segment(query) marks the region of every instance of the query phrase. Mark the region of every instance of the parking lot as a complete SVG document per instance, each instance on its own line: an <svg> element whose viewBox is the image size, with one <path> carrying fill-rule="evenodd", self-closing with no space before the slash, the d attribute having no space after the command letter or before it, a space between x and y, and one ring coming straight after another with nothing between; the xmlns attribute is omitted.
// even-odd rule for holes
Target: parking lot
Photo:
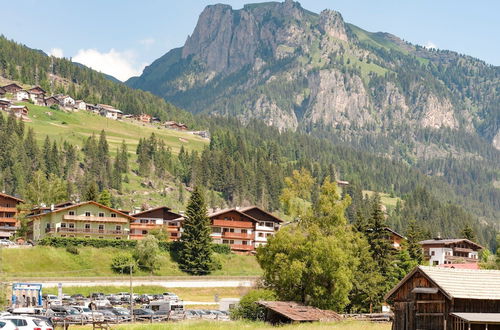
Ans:
<svg viewBox="0 0 500 330"><path fill-rule="evenodd" d="M5 328L11 324L19 326L24 324L45 330L54 329L58 324L63 326L93 324L98 326L113 324L135 322L159 322L204 319L208 320L229 321L229 305L221 303L220 307L224 310L206 309L186 309L183 300L175 294L170 292L131 295L127 292L118 292L114 294L106 294L95 292L87 296L80 294L58 296L44 293L42 306L32 307L24 307L34 303L29 298L17 300L17 305L0 313L0 322L5 323Z"/></svg>

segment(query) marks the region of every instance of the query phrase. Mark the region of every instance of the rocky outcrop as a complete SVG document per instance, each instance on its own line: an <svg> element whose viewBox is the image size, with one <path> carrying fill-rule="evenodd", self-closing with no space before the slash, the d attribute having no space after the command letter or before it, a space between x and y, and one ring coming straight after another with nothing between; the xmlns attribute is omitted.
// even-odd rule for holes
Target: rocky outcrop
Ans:
<svg viewBox="0 0 500 330"><path fill-rule="evenodd" d="M319 26L320 30L322 33L331 37L339 39L347 42L348 38L345 26L344 21L340 13L332 10L325 10L320 13Z"/></svg>
<svg viewBox="0 0 500 330"><path fill-rule="evenodd" d="M297 119L294 113L290 113L282 109L275 103L266 96L262 94L254 103L247 106L248 111L238 116L242 122L246 123L252 119L259 119L263 121L268 125L276 127L282 131L288 129L296 129L298 125Z"/></svg>
<svg viewBox="0 0 500 330"><path fill-rule="evenodd" d="M311 89L310 103L308 107L308 111L305 116L306 120L312 123L321 123L333 126L341 125L348 126L355 124L360 127L364 126L368 122L373 121L369 113L370 102L362 80L357 76L351 76L347 77L340 71L333 69L331 70L322 70L315 74L313 74L309 80L309 85Z"/></svg>
<svg viewBox="0 0 500 330"><path fill-rule="evenodd" d="M441 99L436 96L432 94L428 94L430 95L425 96L420 106L423 108L423 115L421 120L421 124L423 127L434 128L438 129L443 127L454 128L458 128L458 123L454 115L453 107L451 103L448 99Z"/></svg>

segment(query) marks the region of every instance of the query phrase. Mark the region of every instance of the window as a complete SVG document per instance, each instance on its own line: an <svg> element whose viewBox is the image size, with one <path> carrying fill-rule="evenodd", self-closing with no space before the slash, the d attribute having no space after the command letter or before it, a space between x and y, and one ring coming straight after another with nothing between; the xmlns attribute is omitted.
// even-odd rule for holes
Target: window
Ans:
<svg viewBox="0 0 500 330"><path fill-rule="evenodd" d="M116 240L120 240L122 238L120 237L116 237L115 236Z"/></svg>
<svg viewBox="0 0 500 330"><path fill-rule="evenodd" d="M85 238L90 238L90 236L88 235L86 235Z"/></svg>
<svg viewBox="0 0 500 330"><path fill-rule="evenodd" d="M145 235L149 234L148 233L148 231L146 230L142 230L142 234Z"/></svg>
<svg viewBox="0 0 500 330"><path fill-rule="evenodd" d="M150 220L151 225L152 224L156 224L156 220L152 220L154 219Z"/></svg>
<svg viewBox="0 0 500 330"><path fill-rule="evenodd" d="M148 223L148 220L146 219L140 219L140 223Z"/></svg>
<svg viewBox="0 0 500 330"><path fill-rule="evenodd" d="M234 228L230 228L229 231L232 233L234 233Z"/></svg>
<svg viewBox="0 0 500 330"><path fill-rule="evenodd" d="M75 224L74 223L70 223L69 225L69 229L70 228L74 229L75 228Z"/></svg>
<svg viewBox="0 0 500 330"><path fill-rule="evenodd" d="M230 244L234 244L234 240L230 240L229 242Z"/></svg>
<svg viewBox="0 0 500 330"><path fill-rule="evenodd" d="M431 256L435 256L435 251L431 251Z"/></svg>
<svg viewBox="0 0 500 330"><path fill-rule="evenodd" d="M248 242L246 241L242 241L243 246L244 245L248 245Z"/></svg>
<svg viewBox="0 0 500 330"><path fill-rule="evenodd" d="M264 224L268 227L273 227L273 223L271 222L267 222Z"/></svg>
<svg viewBox="0 0 500 330"><path fill-rule="evenodd" d="M99 231L103 231L104 229L104 225L102 224L101 223L98 227Z"/></svg>
<svg viewBox="0 0 500 330"><path fill-rule="evenodd" d="M212 230L213 233L221 233L221 228L219 227L214 227Z"/></svg>
<svg viewBox="0 0 500 330"><path fill-rule="evenodd" d="M121 226L119 225L118 225L115 227L117 231L120 231L121 230Z"/></svg>
<svg viewBox="0 0 500 330"><path fill-rule="evenodd" d="M225 244L229 244L229 241L227 240L223 240L222 243Z"/></svg>
<svg viewBox="0 0 500 330"><path fill-rule="evenodd" d="M91 215L91 213L89 212L85 212L85 216L88 217L92 216Z"/></svg>
<svg viewBox="0 0 500 330"><path fill-rule="evenodd" d="M74 211L70 211L67 213L71 216L74 216L75 214L75 212Z"/></svg>
<svg viewBox="0 0 500 330"><path fill-rule="evenodd" d="M46 226L47 229L50 229L50 223L47 223Z"/></svg>
<svg viewBox="0 0 500 330"><path fill-rule="evenodd" d="M171 233L172 238L173 237L177 237L178 236L177 233Z"/></svg>
<svg viewBox="0 0 500 330"><path fill-rule="evenodd" d="M61 223L61 228L66 228L66 223Z"/></svg>
<svg viewBox="0 0 500 330"><path fill-rule="evenodd" d="M116 213L111 213L110 215L112 218L116 218L117 217Z"/></svg>
<svg viewBox="0 0 500 330"><path fill-rule="evenodd" d="M98 216L100 217L104 217L105 216L103 212L99 212Z"/></svg>
<svg viewBox="0 0 500 330"><path fill-rule="evenodd" d="M264 226L265 225L264 222L259 222L259 226Z"/></svg>
<svg viewBox="0 0 500 330"><path fill-rule="evenodd" d="M102 236L97 237L100 239L104 239L104 237Z"/></svg>
<svg viewBox="0 0 500 330"><path fill-rule="evenodd" d="M271 233L267 233L266 236L267 237L269 237L273 235Z"/></svg>
<svg viewBox="0 0 500 330"><path fill-rule="evenodd" d="M262 237L265 235L262 233L258 233L258 237Z"/></svg>
<svg viewBox="0 0 500 330"><path fill-rule="evenodd" d="M85 229L90 229L91 228L91 224L85 224L85 228L84 226Z"/></svg>
<svg viewBox="0 0 500 330"><path fill-rule="evenodd" d="M247 234L247 229L243 229L242 228L241 233L246 234Z"/></svg>

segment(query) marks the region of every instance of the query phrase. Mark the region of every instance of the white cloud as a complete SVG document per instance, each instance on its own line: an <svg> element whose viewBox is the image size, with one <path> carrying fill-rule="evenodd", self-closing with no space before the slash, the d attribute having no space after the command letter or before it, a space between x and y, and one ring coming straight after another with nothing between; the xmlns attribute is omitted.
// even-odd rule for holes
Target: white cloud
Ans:
<svg viewBox="0 0 500 330"><path fill-rule="evenodd" d="M438 46L434 43L432 41L428 41L424 46L425 48L430 49L438 49Z"/></svg>
<svg viewBox="0 0 500 330"><path fill-rule="evenodd" d="M60 58L64 57L63 56L63 50L60 48L52 48L49 53L49 55Z"/></svg>
<svg viewBox="0 0 500 330"><path fill-rule="evenodd" d="M150 46L154 44L157 41L153 38L147 38L140 40L139 43L146 46Z"/></svg>
<svg viewBox="0 0 500 330"><path fill-rule="evenodd" d="M73 61L83 64L93 69L113 76L122 81L124 81L133 76L139 75L144 67L145 66L137 67L134 62L135 56L133 51L119 52L113 49L108 52L102 52L102 53L95 49L80 49L77 54L73 57Z"/></svg>

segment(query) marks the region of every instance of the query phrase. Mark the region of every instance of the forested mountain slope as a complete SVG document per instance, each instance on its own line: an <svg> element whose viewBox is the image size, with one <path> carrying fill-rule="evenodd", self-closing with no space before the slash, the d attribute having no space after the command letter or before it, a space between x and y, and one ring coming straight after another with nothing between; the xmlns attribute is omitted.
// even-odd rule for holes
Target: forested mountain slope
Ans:
<svg viewBox="0 0 500 330"><path fill-rule="evenodd" d="M112 104L130 113L146 112L178 120L188 119L196 126L207 129L212 133L210 143L203 148L185 149L180 141L174 147L161 133L140 138L136 146L121 147L121 136L127 136L116 131L121 125L113 125L113 131L108 133L90 129L81 137L69 134L67 140L61 134L45 140L47 129L52 125L68 131L74 124L70 113L49 109L55 114L49 118L46 109L33 110L31 114L37 116L30 125L33 132L5 115L0 122L0 183L6 192L30 197L30 191L44 191L47 204L68 199L85 199L105 190L112 192L114 207L141 206L142 198L132 201L123 199L138 185L144 183L141 191L155 193L154 203L175 203L180 209L187 199L189 188L198 185L205 187L210 207L220 207L256 204L273 211L281 211L280 197L285 177L290 176L293 170L305 168L312 172L317 188L326 176L349 181L360 189L365 189L393 194L404 198L397 214L388 216L396 229L405 232L409 220L416 219L432 236L438 231L447 236L457 236L466 223L473 225L482 243L494 247L495 231L487 224L493 222L498 208L489 200L462 188L462 183L447 179L473 180L461 176L458 168L456 176L429 176L405 160L374 155L369 152L353 149L341 140L334 140L335 134L326 130L316 136L291 130L281 131L257 119L249 119L244 123L237 119L202 115L191 115L151 94L133 90L123 85L107 80L99 73L64 60L52 59L38 52L5 39L0 39L1 76L27 84L47 84L41 70L54 61L52 72L57 78L52 89L77 94L87 85L90 93L81 97ZM36 189L41 175L45 175L46 184L55 189ZM378 147L383 142L359 138L359 150L366 144L374 143ZM478 172L484 181L494 177L494 173ZM433 134L423 135L421 139L435 139ZM418 210L431 209L424 217ZM128 166L124 165L124 154L128 155ZM465 139L464 144L477 142ZM356 197L355 203L364 203ZM412 198L416 203L406 203ZM407 210L404 205L413 205ZM127 108L136 103L137 107Z"/></svg>

